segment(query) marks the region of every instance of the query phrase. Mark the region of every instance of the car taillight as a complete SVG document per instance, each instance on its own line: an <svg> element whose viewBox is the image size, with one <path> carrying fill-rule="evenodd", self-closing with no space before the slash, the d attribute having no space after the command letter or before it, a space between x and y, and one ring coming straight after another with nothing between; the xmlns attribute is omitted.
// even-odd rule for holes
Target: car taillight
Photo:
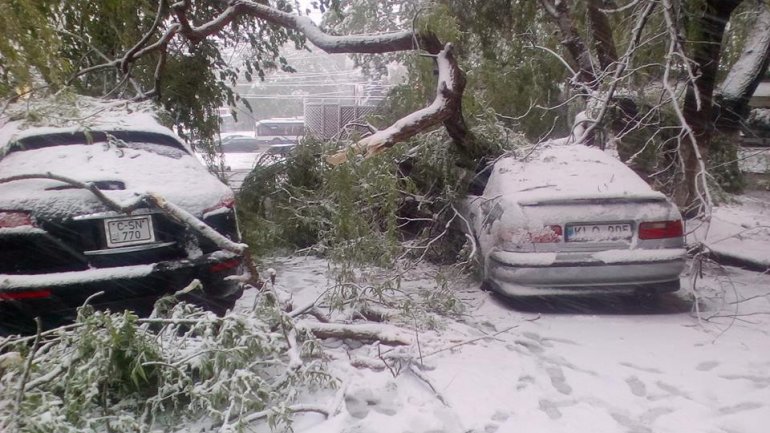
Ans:
<svg viewBox="0 0 770 433"><path fill-rule="evenodd" d="M235 205L235 200L233 196L229 196L223 198L215 205L208 208L204 209L203 214L204 214L204 218L210 214L214 213L218 213L218 211L227 210L232 209Z"/></svg>
<svg viewBox="0 0 770 433"><path fill-rule="evenodd" d="M9 228L25 226L33 226L35 225L30 214L28 212L18 211L0 211L0 228Z"/></svg>
<svg viewBox="0 0 770 433"><path fill-rule="evenodd" d="M47 289L43 289L39 290L18 291L10 292L0 292L0 300L14 300L35 299L46 298L51 296L51 291Z"/></svg>
<svg viewBox="0 0 770 433"><path fill-rule="evenodd" d="M518 251L527 250L528 245L539 243L554 243L561 242L563 238L563 228L559 225L549 225L541 229L529 230L522 229L512 230L503 230L499 236L504 249L510 251Z"/></svg>
<svg viewBox="0 0 770 433"><path fill-rule="evenodd" d="M241 258L237 258L214 264L209 267L209 271L213 273L217 273L236 268L241 264Z"/></svg>
<svg viewBox="0 0 770 433"><path fill-rule="evenodd" d="M563 233L561 225L551 225L543 228L543 230L535 232L530 232L531 242L536 243L548 243L561 242Z"/></svg>
<svg viewBox="0 0 770 433"><path fill-rule="evenodd" d="M674 238L683 236L683 225L681 220L675 220L671 221L644 222L639 225L639 239L646 240L670 238Z"/></svg>

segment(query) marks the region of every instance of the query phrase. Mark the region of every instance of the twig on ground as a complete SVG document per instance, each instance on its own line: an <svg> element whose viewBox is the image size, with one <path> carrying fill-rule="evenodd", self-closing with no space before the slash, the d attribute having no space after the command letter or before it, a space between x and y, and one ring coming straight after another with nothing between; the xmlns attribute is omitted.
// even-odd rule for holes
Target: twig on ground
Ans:
<svg viewBox="0 0 770 433"><path fill-rule="evenodd" d="M42 332L42 323L40 317L36 317L35 319L37 330L32 348L28 356L22 378L17 395L16 402L16 409L12 423L13 424L18 422L18 418L21 414L21 404L24 398L25 390L30 374L33 362L39 346Z"/></svg>
<svg viewBox="0 0 770 433"><path fill-rule="evenodd" d="M430 379L423 372L416 368L415 368L413 364L409 364L408 369L416 377L425 383L431 390L440 402L446 407L450 407L449 403L446 400L443 396L435 387Z"/></svg>
<svg viewBox="0 0 770 433"><path fill-rule="evenodd" d="M312 412L319 413L327 417L330 415L328 408L319 405L303 404L298 404L287 407L288 411L293 413L302 412ZM245 423L249 423L266 417L275 412L275 409L268 409L259 412L253 413L242 418L241 421Z"/></svg>

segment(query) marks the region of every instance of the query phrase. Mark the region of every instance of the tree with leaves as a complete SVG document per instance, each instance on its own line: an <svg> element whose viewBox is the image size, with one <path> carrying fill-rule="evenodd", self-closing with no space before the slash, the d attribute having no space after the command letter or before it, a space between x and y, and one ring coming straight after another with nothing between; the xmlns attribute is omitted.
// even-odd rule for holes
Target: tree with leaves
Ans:
<svg viewBox="0 0 770 433"><path fill-rule="evenodd" d="M239 96L230 89L235 80L261 77L272 68L290 69L278 49L290 40L301 48L308 41L328 53L354 53L368 72L381 73L388 56L373 61L372 54L422 52L435 61L413 69L411 89L423 90L413 109L432 104L422 110L358 145L372 153L443 123L451 141L472 160L477 158L476 143L465 121L490 110L500 121L523 130L533 140L567 132L579 110L583 142L604 146L609 139L621 142L644 129L678 127L676 134L654 132L635 147L632 156L653 145L678 167L668 182L682 207L695 209L710 205L709 156L714 128L735 131L747 113L746 102L768 64L767 7L766 0L693 1L645 0L621 5L605 1L570 2L497 0L481 3L469 0L414 0L406 2L324 1L317 4L326 14L326 30L318 27L292 2L212 1L67 2L3 0L4 20L12 21L10 41L0 45L0 72L5 78L2 90L7 95L43 84L56 88L69 85L83 93L157 100L168 110L180 133L209 138L218 126L214 109L225 103L235 104ZM246 45L250 54L235 64L226 61L229 53ZM415 58L402 55L396 58L416 66ZM437 70L440 83L435 86L432 70ZM724 36L729 24L738 30Z"/></svg>

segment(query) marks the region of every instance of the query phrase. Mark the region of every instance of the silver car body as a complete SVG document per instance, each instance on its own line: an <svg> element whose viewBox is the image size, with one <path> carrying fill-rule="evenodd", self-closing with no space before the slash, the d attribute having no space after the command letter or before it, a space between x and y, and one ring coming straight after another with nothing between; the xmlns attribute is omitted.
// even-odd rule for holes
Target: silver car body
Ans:
<svg viewBox="0 0 770 433"><path fill-rule="evenodd" d="M685 266L685 254L681 217L676 207L662 194L653 190L631 170L618 160L598 149L579 145L541 145L523 158L507 157L496 162L482 196L468 196L464 204L467 216L467 226L475 238L483 264L484 279L495 289L509 295L533 295L652 291L662 292L679 290L679 275Z"/></svg>

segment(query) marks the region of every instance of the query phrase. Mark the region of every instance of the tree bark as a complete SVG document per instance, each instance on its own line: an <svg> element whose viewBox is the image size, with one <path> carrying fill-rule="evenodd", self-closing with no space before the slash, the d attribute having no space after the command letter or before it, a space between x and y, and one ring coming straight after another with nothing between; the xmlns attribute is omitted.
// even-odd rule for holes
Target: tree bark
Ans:
<svg viewBox="0 0 770 433"><path fill-rule="evenodd" d="M721 57L721 49L725 28L734 9L740 4L741 0L706 0L695 22L695 29L691 41L690 57L694 65L695 80L688 83L683 108L684 117L694 136L702 159L708 161L708 148L712 133L712 115L713 97L718 69ZM688 214L699 208L698 188L696 184L701 168L696 150L689 142L683 142L680 148L684 166L684 191L680 196L680 205Z"/></svg>
<svg viewBox="0 0 770 433"><path fill-rule="evenodd" d="M461 114L461 101L465 83L465 78L454 57L452 45L448 43L443 50L436 56L439 73L436 97L431 105L415 112L397 121L392 125L358 141L354 146L355 151L371 156L381 152L397 143L404 141L429 128L442 123L446 124L450 134L455 136L462 141L461 146L466 142L469 135ZM347 160L347 152L343 151L331 156L326 159L330 164L337 165L343 163Z"/></svg>
<svg viewBox="0 0 770 433"><path fill-rule="evenodd" d="M567 1L540 0L546 11L551 17L558 28L562 38L561 43L565 48L569 54L572 60L577 66L577 74L573 79L579 84L592 89L597 86L596 75L590 53L590 51L577 31L573 20L571 16Z"/></svg>
<svg viewBox="0 0 770 433"><path fill-rule="evenodd" d="M746 43L740 57L732 67L716 92L714 99L714 110L713 117L716 129L721 133L738 133L741 121L748 116L749 106L749 100L755 91L770 63L770 5L762 0L752 0L757 9L757 16L748 35Z"/></svg>
<svg viewBox="0 0 770 433"><path fill-rule="evenodd" d="M600 0L588 0L587 5L590 33L593 37L594 41L594 46L601 69L605 72L609 71L611 66L618 61L618 56L612 30L606 14L600 10L601 3Z"/></svg>

